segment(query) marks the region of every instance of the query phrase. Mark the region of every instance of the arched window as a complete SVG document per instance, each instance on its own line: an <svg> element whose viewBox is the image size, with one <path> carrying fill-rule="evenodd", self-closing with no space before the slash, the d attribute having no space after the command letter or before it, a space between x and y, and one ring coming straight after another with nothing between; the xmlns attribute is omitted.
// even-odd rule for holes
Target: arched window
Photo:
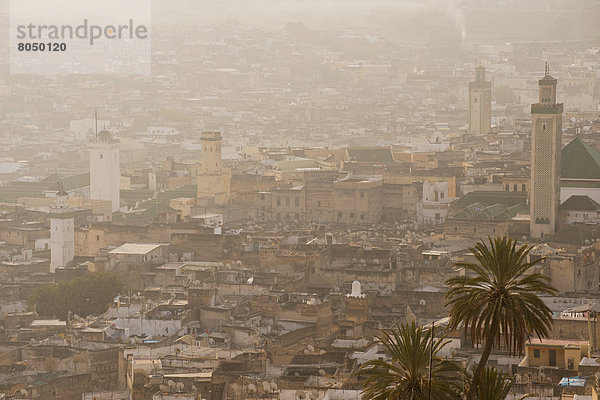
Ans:
<svg viewBox="0 0 600 400"><path fill-rule="evenodd" d="M508 191L510 191L510 187L509 184L506 184L505 186L505 190Z"/></svg>
<svg viewBox="0 0 600 400"><path fill-rule="evenodd" d="M515 183L513 186L513 191L515 191L515 193L518 189L518 185Z"/></svg>
<svg viewBox="0 0 600 400"><path fill-rule="evenodd" d="M523 183L521 189L524 193L526 190L526 185L524 184Z"/></svg>

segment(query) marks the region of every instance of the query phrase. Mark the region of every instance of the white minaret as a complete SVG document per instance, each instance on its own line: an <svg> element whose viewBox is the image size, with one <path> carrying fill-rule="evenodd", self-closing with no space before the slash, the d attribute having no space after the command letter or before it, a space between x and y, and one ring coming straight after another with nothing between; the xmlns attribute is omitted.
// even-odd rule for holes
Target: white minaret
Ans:
<svg viewBox="0 0 600 400"><path fill-rule="evenodd" d="M90 199L111 201L112 205L112 212L118 211L120 207L120 170L118 140L113 139L109 131L101 131L96 137L91 140L89 145L90 155Z"/></svg>
<svg viewBox="0 0 600 400"><path fill-rule="evenodd" d="M54 203L50 208L51 249L51 255L50 272L54 273L57 267L62 267L74 259L74 217L73 210L67 206L68 195L64 190L61 183Z"/></svg>
<svg viewBox="0 0 600 400"><path fill-rule="evenodd" d="M530 204L530 234L531 238L543 239L545 235L554 234L558 228L558 209L560 197L561 144L563 103L556 103L556 92L557 80L550 75L548 65L546 64L545 76L539 82L539 102L531 105L532 123L531 148L531 177Z"/></svg>

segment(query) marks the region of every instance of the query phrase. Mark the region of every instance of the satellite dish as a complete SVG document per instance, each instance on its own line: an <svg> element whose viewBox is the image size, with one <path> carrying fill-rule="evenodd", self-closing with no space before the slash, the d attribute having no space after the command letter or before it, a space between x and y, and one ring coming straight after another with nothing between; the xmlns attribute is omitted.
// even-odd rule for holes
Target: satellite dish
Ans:
<svg viewBox="0 0 600 400"><path fill-rule="evenodd" d="M248 285L252 285L254 281L254 277L250 277L247 281L247 283Z"/></svg>

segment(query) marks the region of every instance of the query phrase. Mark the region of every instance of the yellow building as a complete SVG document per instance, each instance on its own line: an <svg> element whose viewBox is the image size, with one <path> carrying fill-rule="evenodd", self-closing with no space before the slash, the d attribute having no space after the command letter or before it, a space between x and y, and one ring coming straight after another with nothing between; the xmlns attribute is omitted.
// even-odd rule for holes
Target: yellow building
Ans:
<svg viewBox="0 0 600 400"><path fill-rule="evenodd" d="M555 368L576 371L582 358L588 355L589 342L576 340L541 339L532 339L526 346L525 356L518 367L528 367Z"/></svg>

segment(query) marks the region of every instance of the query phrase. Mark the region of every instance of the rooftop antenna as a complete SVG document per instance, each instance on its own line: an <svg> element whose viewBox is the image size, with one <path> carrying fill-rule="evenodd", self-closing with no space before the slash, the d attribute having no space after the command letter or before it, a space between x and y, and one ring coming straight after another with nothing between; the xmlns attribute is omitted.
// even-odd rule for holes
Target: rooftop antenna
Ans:
<svg viewBox="0 0 600 400"><path fill-rule="evenodd" d="M545 64L545 74L546 76L550 75L549 72L549 65L547 61Z"/></svg>
<svg viewBox="0 0 600 400"><path fill-rule="evenodd" d="M97 110L95 110L95 135L97 139L98 137L98 121Z"/></svg>

